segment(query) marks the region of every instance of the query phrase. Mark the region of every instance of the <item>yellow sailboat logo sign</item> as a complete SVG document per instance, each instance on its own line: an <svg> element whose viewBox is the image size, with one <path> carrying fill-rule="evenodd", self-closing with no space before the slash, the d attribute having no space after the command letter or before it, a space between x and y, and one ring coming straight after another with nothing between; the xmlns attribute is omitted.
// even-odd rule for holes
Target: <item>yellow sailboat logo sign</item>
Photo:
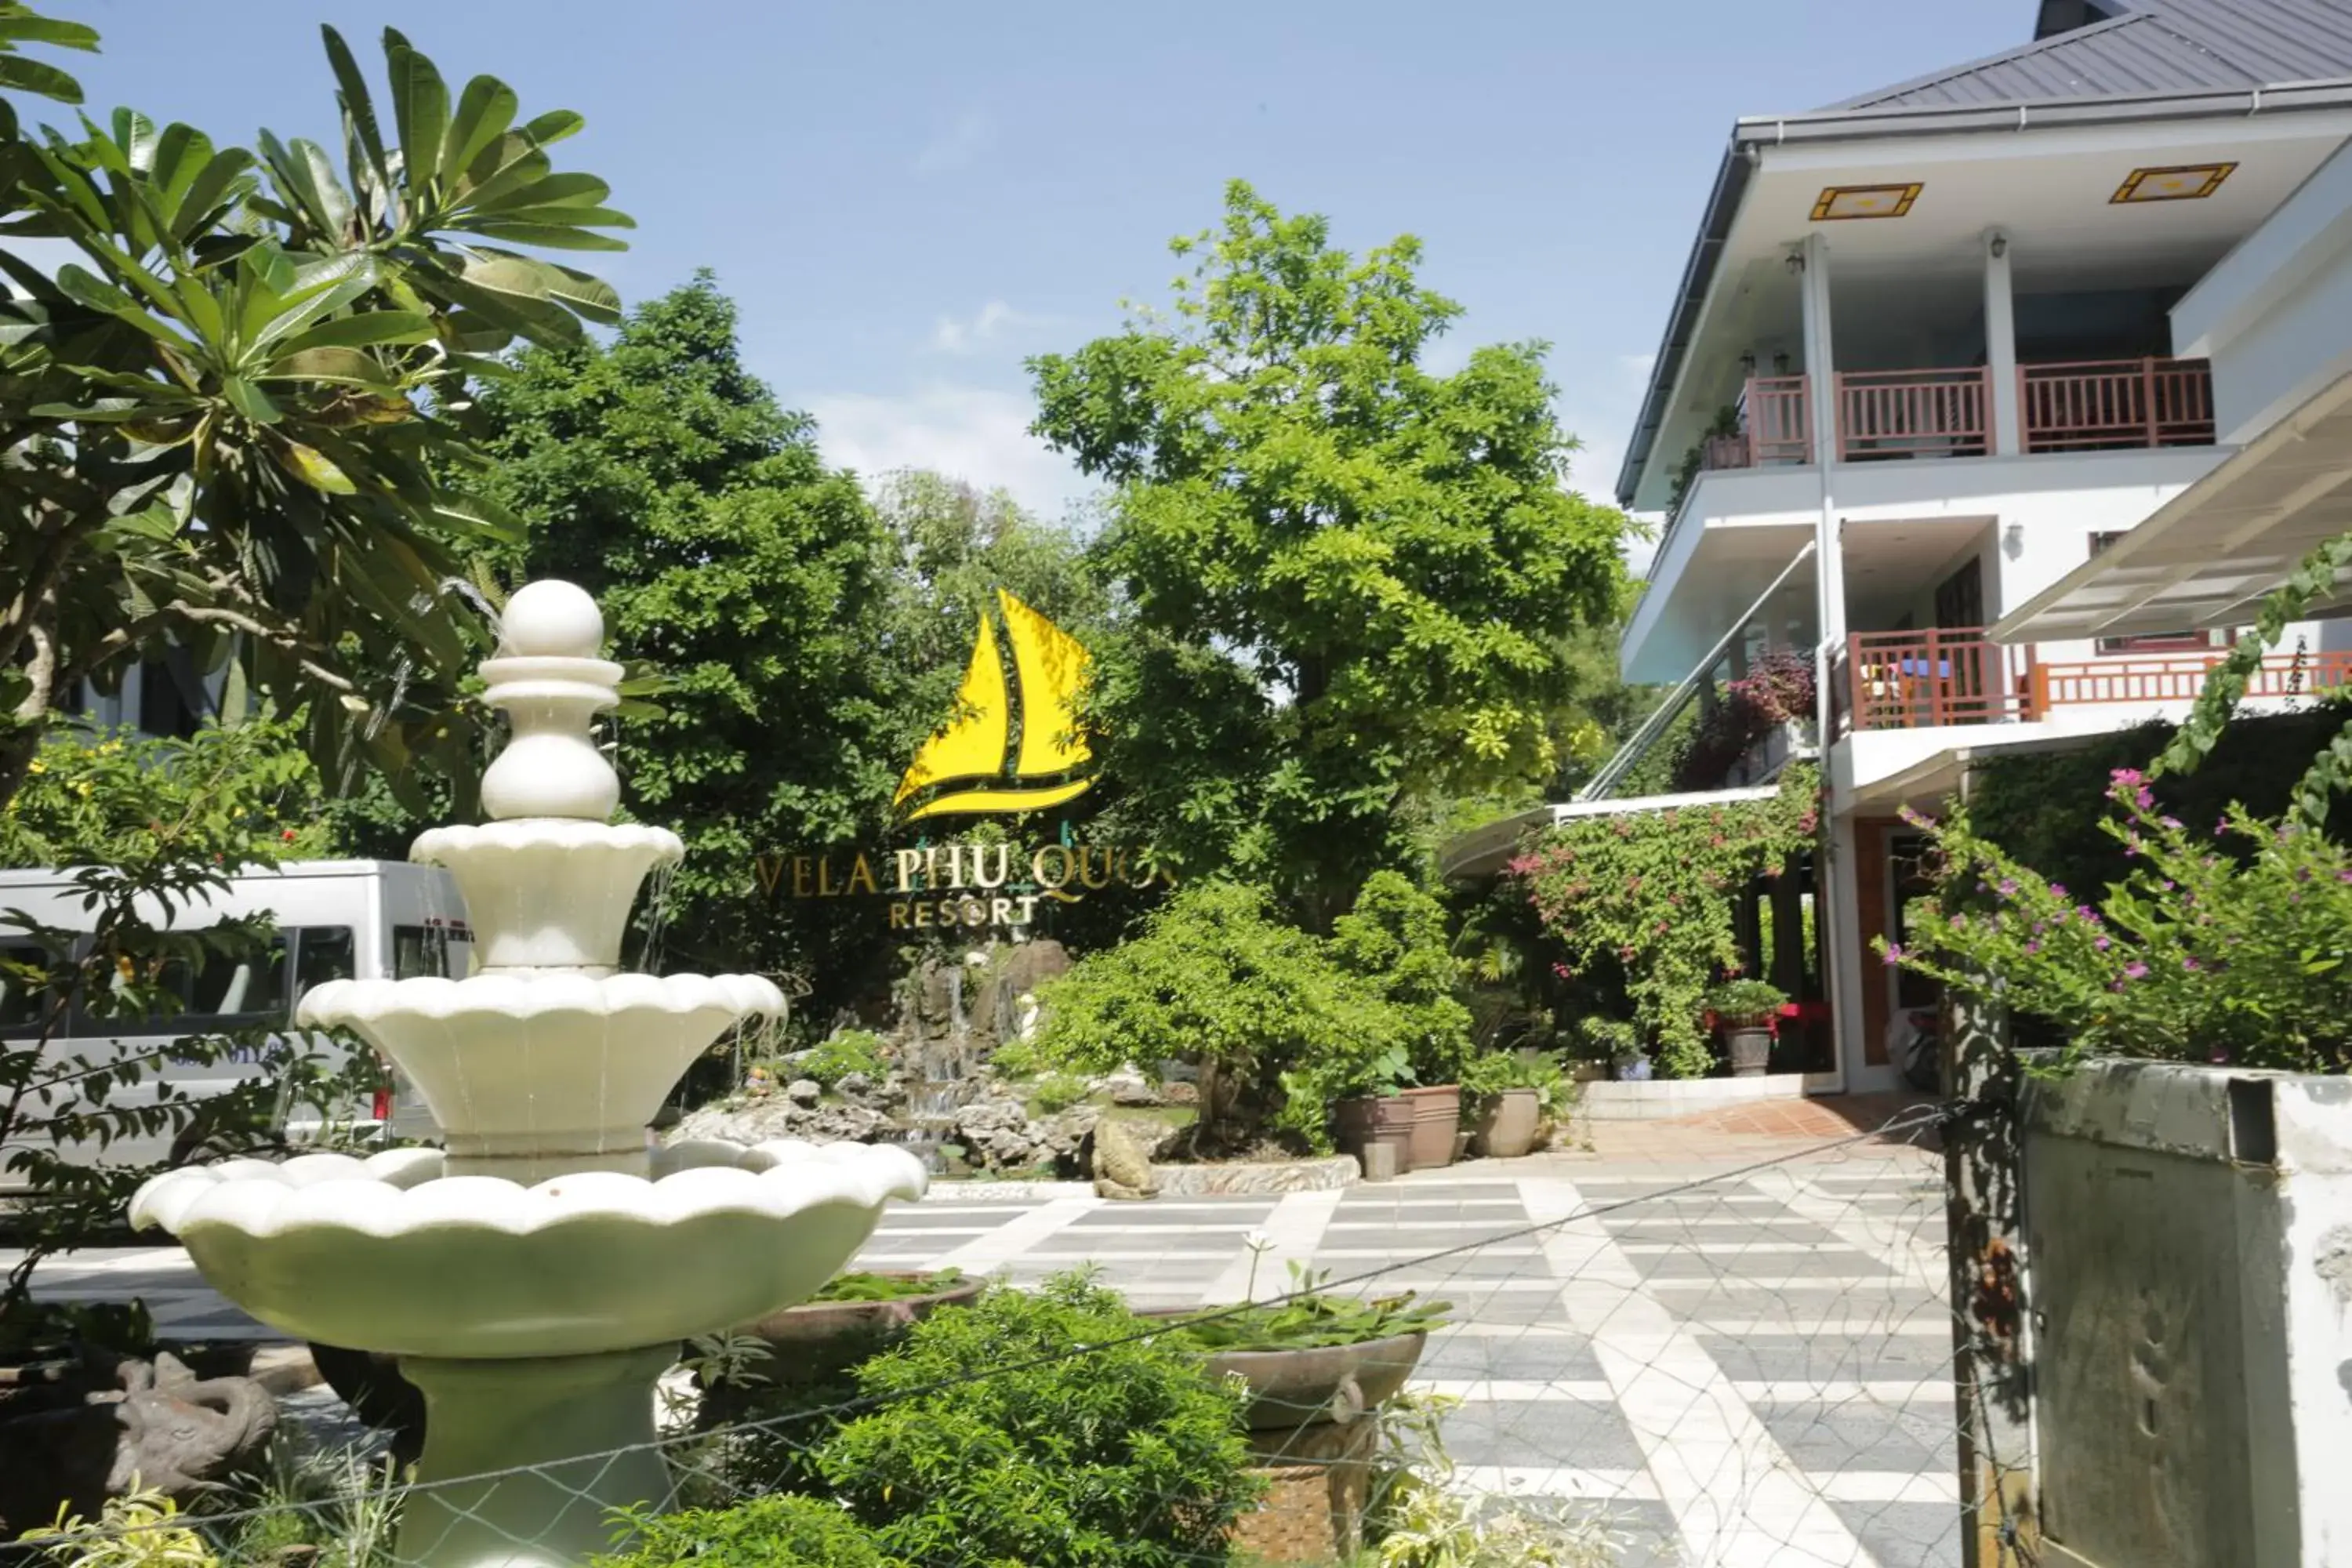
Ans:
<svg viewBox="0 0 2352 1568"><path fill-rule="evenodd" d="M955 717L921 747L899 784L893 802L904 822L959 815L1016 814L1056 806L1076 798L1091 787L1090 752L1077 731L1076 708L1089 657L1074 638L1008 592L999 589L996 595L1011 651L1011 682L994 626L984 611L979 617L973 651L958 694Z"/></svg>

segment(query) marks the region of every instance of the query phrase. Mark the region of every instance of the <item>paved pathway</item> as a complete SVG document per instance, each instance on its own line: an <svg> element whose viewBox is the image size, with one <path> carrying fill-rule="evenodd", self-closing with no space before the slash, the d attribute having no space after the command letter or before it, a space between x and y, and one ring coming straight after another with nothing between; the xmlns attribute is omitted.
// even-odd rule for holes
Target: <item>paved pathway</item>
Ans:
<svg viewBox="0 0 2352 1568"><path fill-rule="evenodd" d="M1274 1245L1255 1274L1260 1297L1280 1290L1294 1258L1379 1294L1408 1287L1454 1302L1456 1325L1435 1338L1419 1370L1421 1384L1465 1401L1446 1424L1449 1447L1474 1483L1604 1503L1636 1539L1626 1562L1705 1568L1822 1563L1862 1568L1958 1563L1948 1316L1942 1300L1940 1173L1920 1150L1869 1145L1727 1176L1724 1140L1654 1126L1593 1130L1604 1152L1475 1164L1335 1193L1111 1204L1088 1196L1005 1198L971 1188L891 1212L858 1259L862 1267L1003 1271L1021 1283L1087 1262L1142 1307L1243 1300L1251 1277L1245 1235L1263 1230ZM263 1332L205 1288L178 1250L155 1248L83 1255L41 1270L43 1294L146 1298L165 1329L185 1336ZM1803 1147L1761 1130L1732 1142L1740 1163Z"/></svg>

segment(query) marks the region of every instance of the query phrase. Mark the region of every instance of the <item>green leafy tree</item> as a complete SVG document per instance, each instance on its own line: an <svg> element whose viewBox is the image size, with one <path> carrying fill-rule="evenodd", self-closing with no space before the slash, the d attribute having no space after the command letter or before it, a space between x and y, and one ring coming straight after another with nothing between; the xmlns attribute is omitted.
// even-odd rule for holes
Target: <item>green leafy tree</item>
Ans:
<svg viewBox="0 0 2352 1568"><path fill-rule="evenodd" d="M308 714L314 754L329 760L363 753L404 784L419 747L462 772L471 753L453 686L480 638L481 622L450 585L509 526L485 497L464 426L475 380L511 342L576 342L586 321L614 320L618 300L594 278L515 248L618 249L603 181L553 169L548 149L583 123L565 110L522 120L515 91L485 75L453 94L432 62L392 29L383 39L393 122L387 134L352 51L330 27L323 30L341 119L341 152L262 131L251 151L123 109L73 133L0 124L0 241L34 235L67 241L79 256L47 277L0 246L10 296L0 306L0 798L17 788L50 721L76 710L85 680L108 687L137 661L177 646L210 670L236 662L255 692ZM14 54L0 57L0 83L78 101L71 79ZM86 29L0 10L0 42L95 43Z"/></svg>
<svg viewBox="0 0 2352 1568"><path fill-rule="evenodd" d="M784 411L740 360L734 308L707 275L630 312L612 343L530 350L482 401L498 497L529 526L522 572L574 580L600 599L617 657L651 661L665 677L659 714L621 724L617 758L632 808L682 833L690 851L669 892L666 942L674 959L691 963L831 973L874 949L872 919L771 896L755 869L760 857L849 843L876 835L911 748L894 664L877 653L888 601L887 539L854 476L824 466L807 417Z"/></svg>
<svg viewBox="0 0 2352 1568"><path fill-rule="evenodd" d="M1419 243L1403 237L1359 259L1332 246L1323 218L1286 216L1236 182L1221 228L1173 246L1196 263L1169 317L1139 316L1122 333L1033 362L1041 437L1115 489L1098 555L1118 595L1123 631L1105 647L1093 706L1099 749L1167 857L1192 875L1218 868L1271 880L1313 925L1327 923L1372 869L1411 859L1408 804L1549 773L1555 764L1547 722L1570 672L1559 638L1570 626L1612 620L1622 591L1623 517L1564 488L1571 439L1558 426L1537 343L1484 347L1453 375L1433 374L1420 362L1460 308L1418 283Z"/></svg>

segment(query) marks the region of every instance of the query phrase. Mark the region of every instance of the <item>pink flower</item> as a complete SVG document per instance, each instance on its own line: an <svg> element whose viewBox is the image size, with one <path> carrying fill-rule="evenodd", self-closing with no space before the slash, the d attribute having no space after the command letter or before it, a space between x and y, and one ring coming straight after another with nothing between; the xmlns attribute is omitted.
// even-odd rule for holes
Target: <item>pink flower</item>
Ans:
<svg viewBox="0 0 2352 1568"><path fill-rule="evenodd" d="M2111 948L2112 944L2111 939L2102 935L2095 941L2095 947L2097 951L2105 952Z"/></svg>
<svg viewBox="0 0 2352 1568"><path fill-rule="evenodd" d="M2178 831L2181 829L2183 825L2179 819L2168 816L2159 818L2160 825L2168 830Z"/></svg>
<svg viewBox="0 0 2352 1568"><path fill-rule="evenodd" d="M2146 976L2148 972L2147 964L2136 961L2126 965L2123 973L2125 978L2136 980Z"/></svg>
<svg viewBox="0 0 2352 1568"><path fill-rule="evenodd" d="M2193 954L2183 958L2183 967L2185 971L2193 973L2200 970L2202 966L2198 959Z"/></svg>
<svg viewBox="0 0 2352 1568"><path fill-rule="evenodd" d="M1904 951L1899 944L1888 943L1883 955L1883 962L1890 966L1899 963L1905 956Z"/></svg>
<svg viewBox="0 0 2352 1568"><path fill-rule="evenodd" d="M2118 786L2130 787L2138 786L2144 783L2145 775L2138 769L2120 768L2111 771L2111 783Z"/></svg>
<svg viewBox="0 0 2352 1568"><path fill-rule="evenodd" d="M2062 900L2067 896L2067 890L2063 884L2052 883L2049 889L2052 895L2056 898Z"/></svg>

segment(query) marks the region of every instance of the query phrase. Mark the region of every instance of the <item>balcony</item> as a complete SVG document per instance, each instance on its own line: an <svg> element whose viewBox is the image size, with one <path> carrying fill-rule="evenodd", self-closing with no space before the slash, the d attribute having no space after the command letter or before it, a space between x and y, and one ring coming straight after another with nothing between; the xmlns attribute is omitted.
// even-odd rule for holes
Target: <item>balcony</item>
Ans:
<svg viewBox="0 0 2352 1568"><path fill-rule="evenodd" d="M2058 663L2042 662L2031 646L1996 644L1985 638L1981 628L1854 633L1832 663L1837 734L2046 720L2063 708L2191 702L2223 650L2112 656ZM2251 700L2298 699L2352 688L2352 652L2272 655L2253 672L2245 695Z"/></svg>
<svg viewBox="0 0 2352 1568"><path fill-rule="evenodd" d="M2019 410L2023 451L2032 453L2210 445L2215 436L2210 366L2203 360L2134 359L2023 365L2019 370ZM1850 462L1987 455L1993 447L1992 375L1988 368L1842 372L1833 376L1838 461ZM1803 375L1749 378L1739 401L1740 428L1734 436L1710 437L1701 445L1700 469L1711 471L1811 463L1810 381Z"/></svg>

